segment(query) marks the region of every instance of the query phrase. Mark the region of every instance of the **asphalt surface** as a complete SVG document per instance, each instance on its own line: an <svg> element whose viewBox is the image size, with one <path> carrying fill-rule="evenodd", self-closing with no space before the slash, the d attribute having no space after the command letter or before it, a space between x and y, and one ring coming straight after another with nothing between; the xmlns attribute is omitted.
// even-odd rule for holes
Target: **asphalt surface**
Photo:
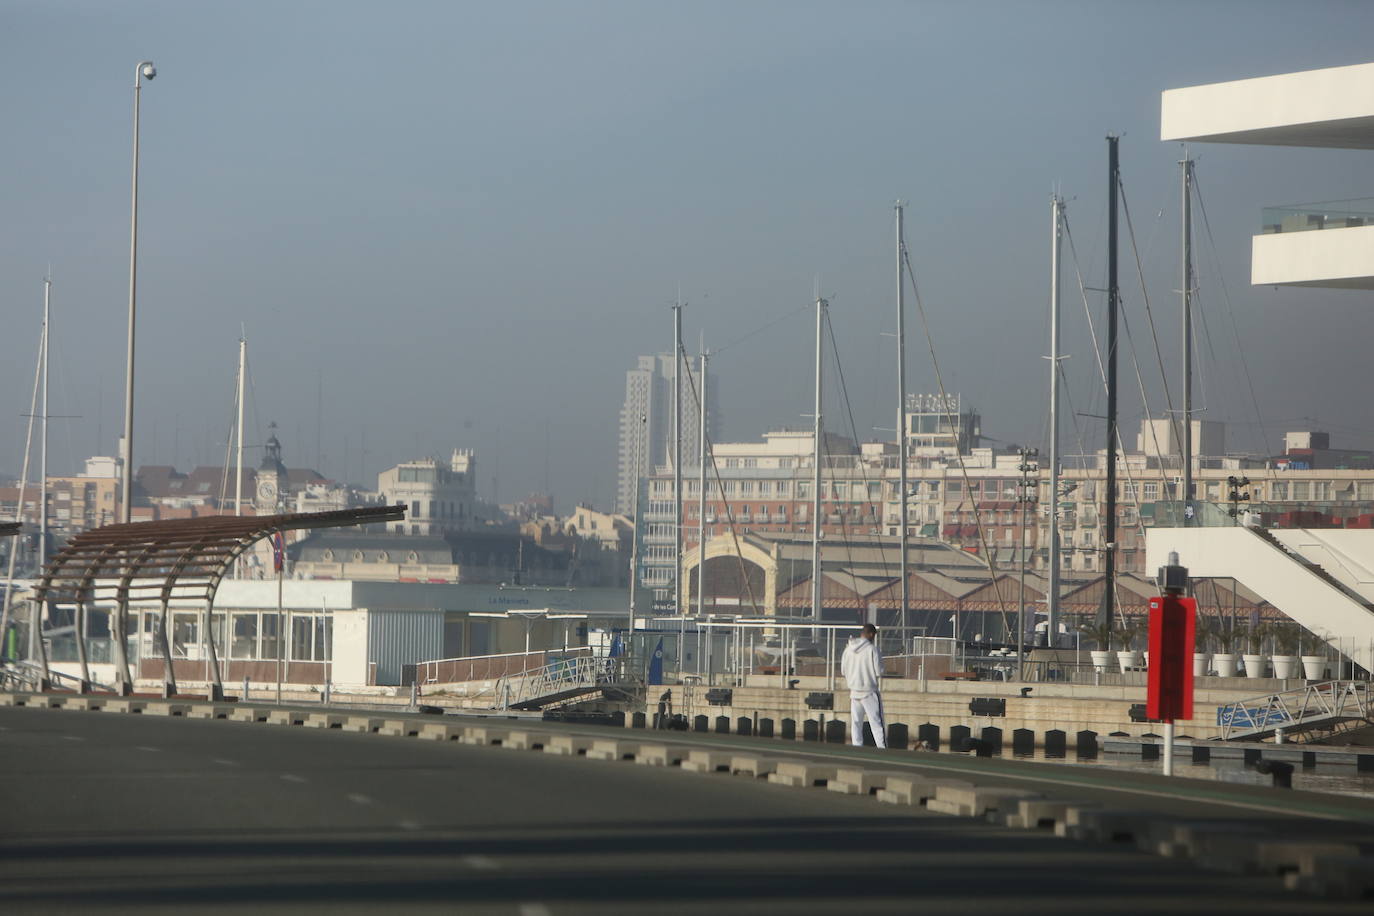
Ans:
<svg viewBox="0 0 1374 916"><path fill-rule="evenodd" d="M810 789L794 789L728 776L422 740L258 724L25 708L0 708L0 912L257 913L280 912L595 913L1180 913L1368 913L1368 904L1336 904L1284 892L1277 880L1225 875L1120 848L1092 845Z"/></svg>

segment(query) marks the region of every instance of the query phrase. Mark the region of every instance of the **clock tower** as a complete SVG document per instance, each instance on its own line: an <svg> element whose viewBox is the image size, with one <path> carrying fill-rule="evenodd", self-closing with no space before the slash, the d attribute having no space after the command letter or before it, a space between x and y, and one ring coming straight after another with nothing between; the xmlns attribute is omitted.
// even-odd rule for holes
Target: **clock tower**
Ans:
<svg viewBox="0 0 1374 916"><path fill-rule="evenodd" d="M271 515L280 512L286 495L285 490L288 482L286 469L281 460L281 445L275 434L276 423L269 423L269 437L265 444L265 453L256 475L255 509L258 515Z"/></svg>

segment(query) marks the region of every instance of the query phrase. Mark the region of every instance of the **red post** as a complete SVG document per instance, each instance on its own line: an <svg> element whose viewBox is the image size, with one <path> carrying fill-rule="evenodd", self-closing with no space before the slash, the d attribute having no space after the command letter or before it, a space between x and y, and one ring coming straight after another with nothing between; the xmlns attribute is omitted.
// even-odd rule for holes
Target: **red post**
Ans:
<svg viewBox="0 0 1374 916"><path fill-rule="evenodd" d="M1149 658L1147 718L1168 722L1193 719L1193 673L1192 660L1195 642L1196 600L1171 594L1149 599Z"/></svg>

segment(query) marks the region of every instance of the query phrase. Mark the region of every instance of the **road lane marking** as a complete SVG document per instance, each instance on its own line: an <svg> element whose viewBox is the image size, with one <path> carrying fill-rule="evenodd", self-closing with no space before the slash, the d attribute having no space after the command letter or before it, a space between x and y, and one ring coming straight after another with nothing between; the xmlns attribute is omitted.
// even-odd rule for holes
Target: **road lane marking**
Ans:
<svg viewBox="0 0 1374 916"><path fill-rule="evenodd" d="M404 830L413 831L419 830L421 826L418 822L407 819L408 820L403 820L398 823L398 827Z"/></svg>
<svg viewBox="0 0 1374 916"><path fill-rule="evenodd" d="M151 746L137 746L136 749L141 751L150 752L158 752L161 750L159 748Z"/></svg>
<svg viewBox="0 0 1374 916"><path fill-rule="evenodd" d="M351 793L346 796L351 802L361 805L369 805L373 804L373 800L369 796L358 793Z"/></svg>
<svg viewBox="0 0 1374 916"><path fill-rule="evenodd" d="M241 766L238 762L233 760L218 758L214 758L212 762L219 765L225 766L236 767Z"/></svg>
<svg viewBox="0 0 1374 916"><path fill-rule="evenodd" d="M461 857L460 861L465 865L475 870L484 871L493 871L501 869L501 865L493 859L489 857L480 855L469 855Z"/></svg>
<svg viewBox="0 0 1374 916"><path fill-rule="evenodd" d="M280 778L284 781L295 783L307 783L306 779L297 775L291 774L282 774Z"/></svg>
<svg viewBox="0 0 1374 916"><path fill-rule="evenodd" d="M85 740L83 737L71 735L62 735L63 740L74 741L80 742Z"/></svg>

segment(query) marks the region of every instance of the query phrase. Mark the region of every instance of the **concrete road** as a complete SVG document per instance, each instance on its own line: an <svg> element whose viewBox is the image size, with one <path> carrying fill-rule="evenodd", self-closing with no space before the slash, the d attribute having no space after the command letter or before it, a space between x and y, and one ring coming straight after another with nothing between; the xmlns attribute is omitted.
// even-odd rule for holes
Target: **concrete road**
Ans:
<svg viewBox="0 0 1374 916"><path fill-rule="evenodd" d="M1225 876L1126 850L1098 847L816 790L784 788L739 778L499 749L284 726L0 707L0 913L103 912L141 913L406 912L539 914L586 913L1103 913L1367 913L1367 904L1332 904L1283 892L1276 880Z"/></svg>

